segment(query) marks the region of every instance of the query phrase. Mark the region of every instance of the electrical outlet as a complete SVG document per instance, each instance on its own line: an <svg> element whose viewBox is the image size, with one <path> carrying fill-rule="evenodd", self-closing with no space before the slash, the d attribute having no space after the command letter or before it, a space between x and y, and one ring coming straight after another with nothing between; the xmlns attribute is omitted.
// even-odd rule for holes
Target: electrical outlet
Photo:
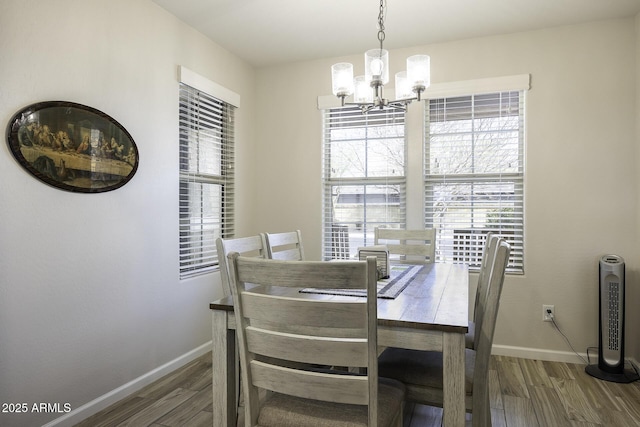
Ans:
<svg viewBox="0 0 640 427"><path fill-rule="evenodd" d="M555 316L555 312L554 305L543 305L543 321L550 322Z"/></svg>

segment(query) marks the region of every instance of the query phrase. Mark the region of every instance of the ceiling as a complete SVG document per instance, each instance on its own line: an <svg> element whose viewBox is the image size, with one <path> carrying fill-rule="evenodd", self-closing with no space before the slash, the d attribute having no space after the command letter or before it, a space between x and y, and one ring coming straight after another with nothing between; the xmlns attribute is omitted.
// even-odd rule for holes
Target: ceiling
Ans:
<svg viewBox="0 0 640 427"><path fill-rule="evenodd" d="M202 33L215 42L256 67L265 67L284 63L355 54L377 46L377 22L379 7L379 0L152 0L157 4ZM385 16L385 37L384 47L390 49L423 45L491 35L511 33L613 18L631 17L640 12L640 0L389 0Z"/></svg>

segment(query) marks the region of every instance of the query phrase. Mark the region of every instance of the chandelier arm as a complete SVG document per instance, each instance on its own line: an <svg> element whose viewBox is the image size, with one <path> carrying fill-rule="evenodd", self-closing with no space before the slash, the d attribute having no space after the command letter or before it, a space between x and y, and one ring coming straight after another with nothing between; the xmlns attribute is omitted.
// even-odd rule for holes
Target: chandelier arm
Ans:
<svg viewBox="0 0 640 427"><path fill-rule="evenodd" d="M414 100L416 100L415 96L414 98L403 99L390 102L374 103L345 102L340 106L356 106L361 109L363 114L365 114L370 111L377 108L381 110L385 108L391 108L399 110L406 111L408 105Z"/></svg>
<svg viewBox="0 0 640 427"><path fill-rule="evenodd" d="M407 102L394 101L394 102L389 103L388 106L394 109L405 111L407 110L407 106L410 102L411 101Z"/></svg>
<svg viewBox="0 0 640 427"><path fill-rule="evenodd" d="M413 101L418 101L420 100L416 97L412 97L408 98L404 98L395 100L389 103L389 104L396 103L408 104L412 102Z"/></svg>

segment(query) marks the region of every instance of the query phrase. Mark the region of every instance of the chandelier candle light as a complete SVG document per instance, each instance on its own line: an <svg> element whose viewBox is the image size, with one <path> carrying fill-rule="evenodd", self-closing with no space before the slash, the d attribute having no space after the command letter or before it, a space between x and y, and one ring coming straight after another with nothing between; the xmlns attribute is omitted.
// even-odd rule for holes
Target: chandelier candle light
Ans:
<svg viewBox="0 0 640 427"><path fill-rule="evenodd" d="M389 52L383 48L383 42L385 38L384 25L384 12L386 8L385 0L381 0L378 21L378 32L379 48L369 50L365 52L365 75L353 77L353 65L349 63L337 63L332 66L332 84L333 94L341 99L341 105L359 105L364 113L376 108L383 109L387 107L405 110L407 105L414 100L420 101L422 92L430 85L430 57L426 55L414 55L407 58L407 71L396 72L395 79L396 101L390 101L383 97L383 86L389 82ZM354 102L345 102L345 97L352 95Z"/></svg>

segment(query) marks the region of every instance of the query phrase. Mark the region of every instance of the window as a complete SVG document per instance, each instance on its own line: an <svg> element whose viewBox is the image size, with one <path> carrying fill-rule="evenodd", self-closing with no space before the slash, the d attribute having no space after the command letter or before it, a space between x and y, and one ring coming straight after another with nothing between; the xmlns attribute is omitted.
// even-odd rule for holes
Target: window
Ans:
<svg viewBox="0 0 640 427"><path fill-rule="evenodd" d="M425 123L425 226L437 228L437 260L451 262L467 262L471 268L479 268L486 232L493 232L505 238L513 246L507 270L513 272L523 272L523 242L524 114L523 91L505 92L428 100Z"/></svg>
<svg viewBox="0 0 640 427"><path fill-rule="evenodd" d="M218 237L232 237L234 229L234 109L232 105L181 82L180 87L179 112L180 179L179 186L179 266L181 279L209 272L218 266L217 252L215 242Z"/></svg>
<svg viewBox="0 0 640 427"><path fill-rule="evenodd" d="M405 228L405 194L406 182L405 163L406 153L405 130L405 112L398 110L373 110L364 115L358 107L346 107L323 110L323 256L324 260L352 258L356 256L358 247L373 244L373 230L378 226Z"/></svg>

